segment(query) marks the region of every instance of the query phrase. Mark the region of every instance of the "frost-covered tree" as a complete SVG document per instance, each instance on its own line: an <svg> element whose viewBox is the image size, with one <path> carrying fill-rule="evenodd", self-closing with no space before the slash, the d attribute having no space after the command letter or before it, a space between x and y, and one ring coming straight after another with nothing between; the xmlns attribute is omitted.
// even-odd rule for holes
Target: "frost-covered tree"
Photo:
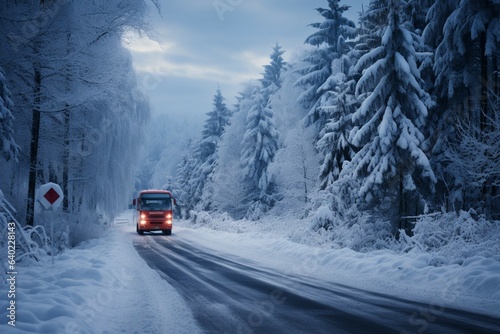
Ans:
<svg viewBox="0 0 500 334"><path fill-rule="evenodd" d="M178 183L186 185L186 191L182 194L187 211L194 209L198 204L200 209L207 210L212 207L212 199L213 187L211 183L212 175L217 164L217 150L219 142L232 114L226 105L220 89L218 88L213 100L213 107L212 111L208 112L202 131L202 138L193 149L190 154L191 158L185 160L181 166L181 178ZM192 170L187 174L186 169Z"/></svg>
<svg viewBox="0 0 500 334"><path fill-rule="evenodd" d="M366 53L379 46L380 45L382 30L379 28L387 24L388 9L385 0L370 0L368 7L364 12L360 13L360 23L359 36L356 42L355 48L359 51L359 57Z"/></svg>
<svg viewBox="0 0 500 334"><path fill-rule="evenodd" d="M410 211L410 195L426 189L431 190L436 180L423 144L425 139L423 132L429 108L433 103L428 93L422 90L420 74L416 64L417 54L414 34L406 29L401 18L401 9L407 2L403 0L386 0L386 6L389 11L387 27L381 27L383 31L381 45L363 56L356 66L365 70L356 87L356 96L366 95L361 106L353 115L354 128L351 134L351 140L354 145L360 148L342 174L348 177L355 176L361 177L362 181L358 193L362 201L371 207L375 204L379 209L386 205L394 211L392 221L396 227L405 227L399 219Z"/></svg>
<svg viewBox="0 0 500 334"><path fill-rule="evenodd" d="M309 108L308 121L309 125L318 122L320 130L326 122L328 116L322 114L320 109L317 108L321 97L324 93L333 88L326 83L332 74L336 76L336 73L332 73L331 63L335 59L348 52L350 48L346 40L355 36L357 32L355 24L351 21L342 15L349 9L349 5L340 5L340 0L328 0L328 8L317 8L316 10L325 20L309 25L318 30L306 38L305 43L317 47L304 57L303 61L305 66L297 70L303 75L297 80L296 84L307 88L299 98L299 101Z"/></svg>
<svg viewBox="0 0 500 334"><path fill-rule="evenodd" d="M177 199L177 204L181 211L181 215L185 217L189 214L189 210L190 210L195 206L192 202L192 198L191 194L194 193L194 189L191 188L192 183L191 181L194 177L194 169L196 165L196 161L193 155L194 149L194 145L192 141L190 141L186 150L186 152L182 157L181 161L177 167L176 178L176 183L182 185L179 192L175 195Z"/></svg>
<svg viewBox="0 0 500 334"><path fill-rule="evenodd" d="M172 179L175 177L177 168L188 147L189 141L185 136L186 132L199 131L199 126L193 126L192 121L177 115L165 114L159 114L153 118L152 123L157 122L155 127L156 131L149 134L150 142L152 146L154 142L161 147L154 153L150 151L149 156L154 162L152 169L152 175L150 179L153 188L163 188L170 183L174 185L177 183ZM169 188L175 197L177 192ZM168 138L164 138L164 133L168 133Z"/></svg>
<svg viewBox="0 0 500 334"><path fill-rule="evenodd" d="M305 75L296 82L308 88L299 99L309 99L311 107L306 119L307 125L315 124L317 129L318 142L316 146L324 158L319 177L322 190L338 177L338 173L344 160L350 160L351 150L347 142L342 140L350 129L348 120L354 108L353 99L354 92L352 79L349 75L350 70L357 56L351 52L353 47L352 40L357 34L354 23L343 16L350 7L346 5L340 5L338 1L329 1L329 9L316 9L325 18L324 22L310 25L318 30L307 38L306 43L317 46L316 50L310 52L307 60L311 65L300 71Z"/></svg>
<svg viewBox="0 0 500 334"><path fill-rule="evenodd" d="M14 118L10 110L13 108L13 103L11 99L11 94L7 86L7 81L5 77L4 72L0 66L0 151L4 159L8 161L9 160L17 158L18 148L13 138L14 129L13 124Z"/></svg>
<svg viewBox="0 0 500 334"><path fill-rule="evenodd" d="M219 87L213 99L213 109L206 114L207 118L204 124L202 132L202 140L200 143L201 155L201 159L204 160L215 153L219 140L223 133L224 129L228 124L231 116L231 112L226 105L222 94Z"/></svg>
<svg viewBox="0 0 500 334"><path fill-rule="evenodd" d="M145 32L149 29L144 17L147 9L146 1L111 0L106 2L48 1L25 1L5 2L1 4L0 30L8 33L0 35L0 64L7 74L16 110L15 139L24 155L19 155L19 164L8 163L2 170L1 187L7 191L18 211L18 220L34 225L35 190L40 184L50 181L59 183L65 193L63 208L70 221L86 220L99 211L110 217L123 207L131 198L133 182L122 182L128 179L132 180L143 128L149 116L149 104L135 77L131 56L123 46L123 33L131 30Z"/></svg>
<svg viewBox="0 0 500 334"><path fill-rule="evenodd" d="M278 149L279 134L274 123L272 105L271 106L272 95L278 91L282 84L282 74L285 64L282 57L283 52L280 46L276 44L270 57L271 61L269 65L265 66L265 71L258 87L251 88L244 98L239 101L245 113L245 131L241 143L241 150L240 163L245 186L249 193L245 202L250 204L248 215L256 218L274 204L276 199L273 197L275 185L268 172L268 166L272 161Z"/></svg>
<svg viewBox="0 0 500 334"><path fill-rule="evenodd" d="M217 93L214 97L213 104L213 110L207 114L208 117L205 123L202 133L202 140L199 145L200 152L199 157L201 163L197 169L195 169L195 173L199 175L197 179L201 181L197 188L198 192L195 193L195 198L200 198L202 209L207 210L212 209L213 181L213 173L218 160L217 155L217 149L222 135L229 122L232 113L226 105L220 89L217 89Z"/></svg>
<svg viewBox="0 0 500 334"><path fill-rule="evenodd" d="M253 105L246 117L246 128L242 143L241 159L240 159L246 181L253 185L253 202L261 202L267 205L273 205L274 200L272 199L273 186L266 169L273 159L278 147L278 134L273 119L273 113L264 94L259 90L253 98Z"/></svg>
<svg viewBox="0 0 500 334"><path fill-rule="evenodd" d="M222 212L226 212L235 218L240 219L246 215L253 190L244 180L243 169L240 164L243 136L246 130L246 117L253 104L253 99L256 93L261 87L260 82L252 81L245 84L243 89L237 97L237 102L235 106L235 111L230 120L230 122L221 138L218 149L218 161L213 176L213 209Z"/></svg>
<svg viewBox="0 0 500 334"><path fill-rule="evenodd" d="M264 65L264 73L261 82L264 89L271 87L271 92L281 88L282 82L282 72L286 65L286 63L283 58L283 55L285 52L279 44L276 44L273 49L273 53L270 55L271 60L270 64Z"/></svg>
<svg viewBox="0 0 500 334"><path fill-rule="evenodd" d="M329 119L319 134L319 139L316 146L317 150L322 153L323 159L319 175L320 189L325 189L335 181L337 180L346 162L350 161L355 152L348 138L349 133L352 128L352 115L358 105L353 93L354 79L345 84L346 79L342 72L338 72L339 83L335 90L331 91L324 95L325 101L321 103L320 109L323 109L323 113L330 115Z"/></svg>
<svg viewBox="0 0 500 334"><path fill-rule="evenodd" d="M485 214L490 219L500 219L500 194L497 192L500 187L500 114L500 97L496 97L492 102L496 111L493 119L489 120L491 124L491 128L482 131L476 126L462 122L457 130L457 140L448 142L444 155L446 160L451 161L453 167L463 180L466 180L463 185L464 191L467 193L468 203L478 211ZM485 190L482 194L475 197L470 196L473 194L477 194L479 190Z"/></svg>
<svg viewBox="0 0 500 334"><path fill-rule="evenodd" d="M277 193L280 200L273 209L278 214L297 217L306 217L316 196L318 167L318 154L314 147L314 141L316 134L313 127L306 127L302 122L296 124L283 135L283 144L277 152L273 162L268 168L272 178L276 181Z"/></svg>

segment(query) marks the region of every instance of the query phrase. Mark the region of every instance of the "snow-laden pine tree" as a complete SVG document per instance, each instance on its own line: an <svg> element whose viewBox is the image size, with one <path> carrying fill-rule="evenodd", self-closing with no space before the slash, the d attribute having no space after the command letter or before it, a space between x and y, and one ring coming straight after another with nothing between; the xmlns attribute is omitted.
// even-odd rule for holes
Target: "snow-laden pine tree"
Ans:
<svg viewBox="0 0 500 334"><path fill-rule="evenodd" d="M220 88L218 88L213 98L213 109L206 114L207 118L204 124L202 132L202 139L200 143L201 153L201 159L204 160L215 153L219 140L223 133L225 128L228 124L231 116L231 112L224 101L225 99L222 94Z"/></svg>
<svg viewBox="0 0 500 334"><path fill-rule="evenodd" d="M269 179L267 168L273 159L278 147L279 134L274 123L272 110L268 107L268 100L261 88L253 98L253 105L246 117L246 128L242 143L242 148L240 161L243 168L243 172L246 182L251 185L252 197L252 201L256 206L260 204L270 206L274 205L273 192L273 182ZM258 209L266 211L263 207Z"/></svg>
<svg viewBox="0 0 500 334"><path fill-rule="evenodd" d="M406 6L404 10L404 14L407 18L407 26L412 28L420 36L427 25L427 17L431 6L435 4L437 0L408 0Z"/></svg>
<svg viewBox="0 0 500 334"><path fill-rule="evenodd" d="M4 159L8 161L12 159L16 159L18 151L18 147L13 138L14 130L13 126L14 118L11 112L13 105L11 98L11 94L7 86L7 80L1 67L0 68L0 153Z"/></svg>
<svg viewBox="0 0 500 334"><path fill-rule="evenodd" d="M283 58L283 55L285 52L277 42L271 55L270 56L271 60L270 64L264 65L264 73L261 82L264 89L270 88L269 94L271 94L275 91L281 88L282 84L282 72L287 64L286 63Z"/></svg>
<svg viewBox="0 0 500 334"><path fill-rule="evenodd" d="M210 209L212 205L212 198L213 188L210 183L211 176L217 163L217 147L225 128L229 123L231 112L224 101L220 88L218 88L213 99L213 107L212 111L208 112L202 131L202 138L193 151L191 165L192 170L191 177L187 180L188 191L184 199L188 210L194 208L199 205L199 209L206 210Z"/></svg>
<svg viewBox="0 0 500 334"><path fill-rule="evenodd" d="M273 94L277 92L282 84L282 72L286 63L285 63L282 57L283 52L278 44L273 49L273 53L270 55L271 61L269 65L265 66L265 71L263 77L260 81L261 85L250 98L251 100L251 106L246 115L246 128L241 144L242 148L241 152L240 163L242 167L246 186L250 193L250 206L247 216L258 219L260 215L274 205L276 199L273 197L275 184L268 173L268 166L272 161L278 149L279 135L274 123L272 106L270 102Z"/></svg>
<svg viewBox="0 0 500 334"><path fill-rule="evenodd" d="M239 219L244 218L247 213L249 204L252 198L254 189L251 189L251 185L244 181L243 169L240 162L243 138L246 130L246 117L253 104L253 99L257 91L261 89L261 83L257 81L252 81L245 84L243 89L237 97L237 102L235 106L235 111L230 120L230 122L221 138L218 149L218 160L213 177L213 198L214 210L227 213L234 218Z"/></svg>
<svg viewBox="0 0 500 334"><path fill-rule="evenodd" d="M426 20L427 23L423 31L423 36L425 43L431 47L435 50L439 46L442 41L444 36L443 31L446 21L456 7L458 1L454 0L435 0L431 7L429 9L427 13Z"/></svg>
<svg viewBox="0 0 500 334"><path fill-rule="evenodd" d="M304 92L300 99L310 99L310 108L306 121L308 125L315 124L317 130L318 141L316 146L320 153L324 157L319 177L321 189L324 189L336 179L342 167L343 161L350 159L352 151L347 141L343 140L350 129L350 118L355 106L353 97L354 93L353 87L354 83L349 76L350 69L357 58L355 54L350 53L353 47L352 42L357 33L353 22L344 17L344 12L348 10L350 6L338 4L341 1L329 1L329 9L318 8L317 11L325 18L324 22L312 24L310 25L318 30L307 38L305 42L319 48L309 53L308 61L313 63L300 71L305 75L297 81L297 84L307 86L308 90Z"/></svg>
<svg viewBox="0 0 500 334"><path fill-rule="evenodd" d="M337 180L343 168L345 162L350 161L355 152L348 138L349 133L352 128L352 116L359 102L355 99L353 87L355 83L353 79L346 83L346 79L341 71L338 75L339 79L338 86L333 90L325 93L323 97L325 100L321 103L319 108L323 113L331 115L329 119L319 134L320 139L317 142L316 147L318 151L322 153L323 159L319 175L320 189L324 190L335 181Z"/></svg>
<svg viewBox="0 0 500 334"><path fill-rule="evenodd" d="M176 183L182 185L179 190L180 191L174 195L177 199L177 206L180 211L181 216L185 218L189 216L189 212L194 206L191 201L191 194L194 193L194 189L191 189L192 182L191 181L194 177L194 169L196 165L196 161L193 154L195 149L193 141L189 140L186 151L177 167L176 176Z"/></svg>
<svg viewBox="0 0 500 334"><path fill-rule="evenodd" d="M355 87L357 74L353 69L354 64L359 57L359 51L352 49L346 54L340 54L339 57L334 59L331 64L332 74L322 86L324 92L317 104L316 111L323 116L326 120L320 129L317 142L316 147L320 153L324 158L321 166L319 175L320 189L326 189L333 182L338 179L339 174L343 167L344 162L349 161L354 153L354 149L347 139L352 126L352 115L359 106L359 102L355 97Z"/></svg>
<svg viewBox="0 0 500 334"><path fill-rule="evenodd" d="M417 65L417 52L414 45L417 39L412 32L407 30L402 19L402 10L406 4L406 0L386 0L386 7L388 11L388 26L379 28L383 31L380 45L362 57L356 66L365 69L356 87L356 95L365 97L360 107L353 115L354 126L350 139L359 149L340 177L360 177L362 181L357 193L368 209L389 209L388 215L396 228L405 227L400 218L419 208L416 195L421 191L431 191L436 180L423 144L425 139L423 132L428 114L428 109L433 103L428 93L422 90L420 74Z"/></svg>
<svg viewBox="0 0 500 334"><path fill-rule="evenodd" d="M340 0L328 0L328 8L317 8L316 11L325 19L321 22L310 24L316 31L305 39L305 43L313 46L317 48L307 53L303 60L305 65L297 71L303 76L297 80L296 84L307 88L299 98L299 100L309 111L307 118L308 124L318 123L318 132L323 127L329 117L322 113L322 109L317 108L319 104L321 97L324 93L332 88L327 82L332 75L336 75L336 73L332 73L332 61L340 57L349 51L349 46L346 42L347 39L355 37L357 33L357 30L354 23L342 15L349 9L349 5L340 5Z"/></svg>
<svg viewBox="0 0 500 334"><path fill-rule="evenodd" d="M387 10L385 0L370 0L370 1L366 9L360 13L359 21L360 25L354 48L357 50L357 59L368 52L380 45L381 33L380 27L385 25L387 22Z"/></svg>
<svg viewBox="0 0 500 334"><path fill-rule="evenodd" d="M450 211L455 204L453 200L448 200L453 197L452 193L460 192L458 184L462 183L456 176L455 169L450 164L450 162L445 153L448 149L448 140L456 137L455 122L452 110L448 105L449 102L447 97L440 97L441 93L437 92L435 65L436 58L435 56L436 50L443 41L444 36L443 32L446 22L458 4L458 0L436 0L428 10L426 19L427 23L422 35L425 44L431 48L433 55L430 65L431 70L423 72L424 77L429 84L431 92L435 95L438 106L429 118L428 129L432 146L431 163L437 177L435 200L436 204L445 206Z"/></svg>

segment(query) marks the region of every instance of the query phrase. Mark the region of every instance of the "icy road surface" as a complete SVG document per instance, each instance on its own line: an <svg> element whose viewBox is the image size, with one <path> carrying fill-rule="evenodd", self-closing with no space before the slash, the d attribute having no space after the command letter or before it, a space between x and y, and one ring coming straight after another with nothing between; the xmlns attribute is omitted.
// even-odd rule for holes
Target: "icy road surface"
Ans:
<svg viewBox="0 0 500 334"><path fill-rule="evenodd" d="M499 319L433 304L416 302L377 293L369 292L339 284L312 278L305 273L301 275L267 267L232 252L222 252L193 241L189 229L177 228L172 236L150 234L133 236L133 245L141 257L167 281L177 289L191 309L201 328L209 333L424 333L497 333L500 326Z"/></svg>

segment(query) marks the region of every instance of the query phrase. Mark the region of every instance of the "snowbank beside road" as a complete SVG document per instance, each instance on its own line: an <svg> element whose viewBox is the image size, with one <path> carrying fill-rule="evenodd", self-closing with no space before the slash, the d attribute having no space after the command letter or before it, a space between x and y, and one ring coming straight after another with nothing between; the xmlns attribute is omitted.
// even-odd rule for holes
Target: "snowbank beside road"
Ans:
<svg viewBox="0 0 500 334"><path fill-rule="evenodd" d="M437 266L433 253L423 252L400 253L389 250L380 250L362 253L345 248L339 249L328 248L322 240L323 236L318 234L314 237L318 238L316 247L311 239L307 244L293 242L291 237L296 231L306 229L308 222L296 219L276 219L258 222L246 221L233 221L227 217L213 217L205 216L201 222L181 221L176 224L185 227L174 229L174 235L216 251L251 260L260 266L264 266L278 270L286 274L315 278L324 281L343 284L366 290L423 302L429 305L429 312L439 312L440 308L446 306L489 315L500 318L500 260L495 257L473 256L460 263L442 264Z"/></svg>
<svg viewBox="0 0 500 334"><path fill-rule="evenodd" d="M21 264L17 266L17 280L15 301L16 309L16 327L6 325L7 313L6 295L2 296L0 306L0 332L5 333L166 333L195 333L200 332L188 307L175 290L142 260L133 247L131 233L118 228L102 238L89 241L56 257L54 266L49 257L45 259L45 263ZM6 291L2 283L2 294Z"/></svg>

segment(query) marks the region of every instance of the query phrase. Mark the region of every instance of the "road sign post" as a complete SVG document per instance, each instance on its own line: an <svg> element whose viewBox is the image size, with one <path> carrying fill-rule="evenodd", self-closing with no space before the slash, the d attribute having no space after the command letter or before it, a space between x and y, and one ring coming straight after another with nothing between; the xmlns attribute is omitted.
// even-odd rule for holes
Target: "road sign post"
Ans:
<svg viewBox="0 0 500 334"><path fill-rule="evenodd" d="M64 195L59 185L54 183L50 182L39 187L37 194L37 199L40 203L46 210L50 210L51 240L51 250L52 264L54 264L54 246L53 223L53 211L58 209L63 200Z"/></svg>

